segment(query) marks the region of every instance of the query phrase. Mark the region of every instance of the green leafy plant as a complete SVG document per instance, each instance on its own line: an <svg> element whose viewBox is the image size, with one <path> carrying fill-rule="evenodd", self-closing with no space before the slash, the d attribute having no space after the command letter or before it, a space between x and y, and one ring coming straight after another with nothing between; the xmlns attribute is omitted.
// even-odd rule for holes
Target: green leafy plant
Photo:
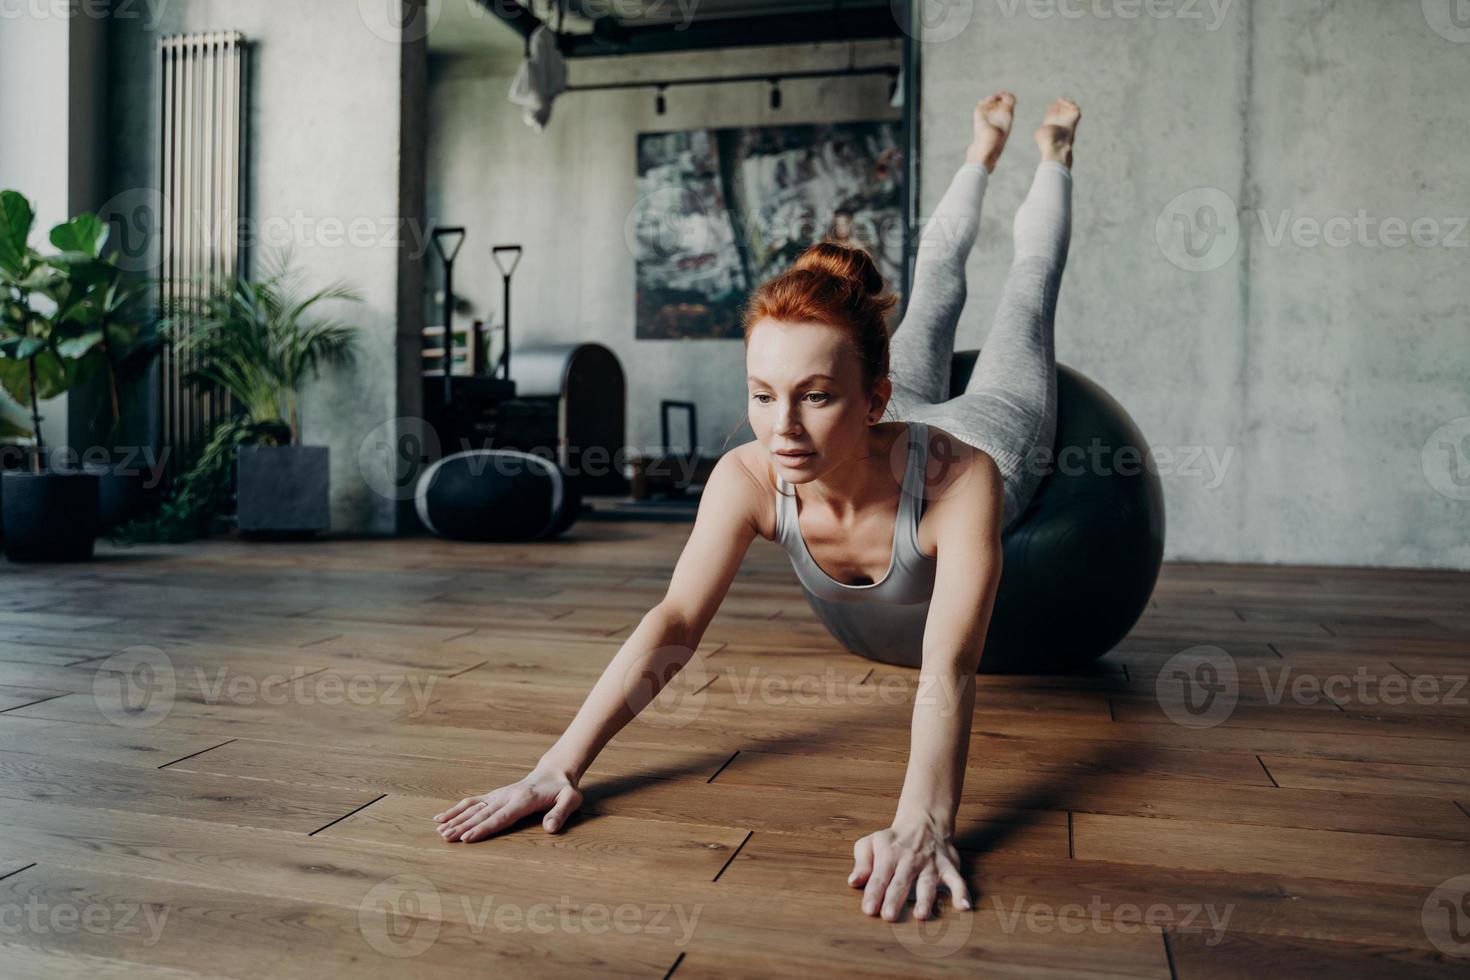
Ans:
<svg viewBox="0 0 1470 980"><path fill-rule="evenodd" d="M30 428L20 422L11 411L12 399L0 393L0 448L29 446L33 434ZM4 317L11 308L12 289L0 280L0 317ZM0 318L0 331L3 331L5 321ZM0 340L5 335L0 332Z"/></svg>
<svg viewBox="0 0 1470 980"><path fill-rule="evenodd" d="M221 283L200 283L172 305L159 330L198 363L184 379L195 386L214 386L229 391L244 414L217 424L197 459L176 483L173 495L152 517L128 523L112 535L120 543L187 540L208 533L210 520L228 495L238 448L243 445L300 444L300 388L309 376L318 378L323 365L348 363L352 359L355 328L335 318L312 316L316 304L332 299L359 301L358 293L342 281L308 293L287 252L281 252L258 283L242 279Z"/></svg>
<svg viewBox="0 0 1470 980"><path fill-rule="evenodd" d="M204 289L198 298L185 296L170 312L163 328L181 352L191 353L201 364L187 376L192 383L214 385L229 391L251 421L261 425L283 427L281 432L267 431L266 440L277 443L300 444L300 388L309 375L319 377L323 365L348 363L352 360L355 328L334 317L314 317L313 307L328 300L360 301L359 293L341 280L311 293L302 288L300 273L292 270L290 252L280 252L258 283L243 279Z"/></svg>
<svg viewBox="0 0 1470 980"><path fill-rule="evenodd" d="M66 392L94 370L97 360L85 357L89 344L80 338L85 331L83 310L88 288L54 267L28 244L35 214L26 198L15 190L0 191L0 305L0 384L14 399L29 410L32 424L32 472L41 473L46 459L38 403ZM46 298L53 310L36 305L37 298Z"/></svg>
<svg viewBox="0 0 1470 980"><path fill-rule="evenodd" d="M209 534L211 521L229 495L232 472L238 446L263 442L272 435L275 426L256 423L241 416L219 422L212 431L197 460L176 482L173 494L153 514L127 522L108 535L117 544L133 544L145 542L183 542Z"/></svg>
<svg viewBox="0 0 1470 980"><path fill-rule="evenodd" d="M110 444L120 423L119 376L145 366L162 341L144 306L155 283L151 280L128 280L116 263L116 254L103 254L110 228L92 213L85 213L51 229L50 241L59 251L43 260L58 273L48 281L48 289L59 310L67 311L61 323L65 337L61 345L66 355L77 359L92 358L104 366L108 383L109 428L107 438Z"/></svg>

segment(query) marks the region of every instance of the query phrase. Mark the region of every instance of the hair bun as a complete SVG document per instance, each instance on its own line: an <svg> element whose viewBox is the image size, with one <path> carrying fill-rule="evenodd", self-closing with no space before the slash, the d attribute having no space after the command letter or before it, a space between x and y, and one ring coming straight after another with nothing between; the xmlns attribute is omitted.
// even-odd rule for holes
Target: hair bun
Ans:
<svg viewBox="0 0 1470 980"><path fill-rule="evenodd" d="M866 294L877 295L884 291L885 282L875 263L866 250L833 242L820 242L810 247L797 258L792 269L807 269L827 274L857 284Z"/></svg>
<svg viewBox="0 0 1470 980"><path fill-rule="evenodd" d="M898 297L885 289L884 279L871 255L861 248L823 241L804 250L789 269L759 286L746 304L742 318L747 349L756 326L767 319L792 324L816 323L841 330L845 344L860 363L865 392L876 392L878 384L890 374L890 331L887 316L898 304Z"/></svg>

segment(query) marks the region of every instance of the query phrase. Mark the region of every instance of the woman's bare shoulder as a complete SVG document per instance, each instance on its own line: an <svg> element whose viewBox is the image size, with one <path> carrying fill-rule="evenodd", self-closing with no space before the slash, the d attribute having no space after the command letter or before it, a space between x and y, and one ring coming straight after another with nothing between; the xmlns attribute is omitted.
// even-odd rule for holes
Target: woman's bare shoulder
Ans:
<svg viewBox="0 0 1470 980"><path fill-rule="evenodd" d="M775 501L776 487L773 469L769 457L755 439L728 450L738 463L747 478L744 482L750 490L752 507L757 516L759 534L767 540L774 540L776 512Z"/></svg>
<svg viewBox="0 0 1470 980"><path fill-rule="evenodd" d="M967 444L946 430L931 424L928 428L928 449L924 478L925 503L919 536L921 550L932 558L936 553L944 526L950 522L946 515L958 505L967 514L974 512L976 503L993 510L1003 494L1003 479L994 458L984 450Z"/></svg>
<svg viewBox="0 0 1470 980"><path fill-rule="evenodd" d="M926 427L928 440L925 471L926 498L941 498L954 488L956 482L978 472L982 475L998 475L998 466L993 457L984 450L966 443L951 433L936 425L930 424Z"/></svg>

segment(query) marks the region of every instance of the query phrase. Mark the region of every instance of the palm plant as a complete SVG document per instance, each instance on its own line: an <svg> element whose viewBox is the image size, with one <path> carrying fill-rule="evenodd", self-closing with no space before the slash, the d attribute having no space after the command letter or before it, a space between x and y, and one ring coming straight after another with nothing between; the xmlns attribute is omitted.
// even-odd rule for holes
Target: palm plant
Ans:
<svg viewBox="0 0 1470 980"><path fill-rule="evenodd" d="M333 299L359 301L358 291L341 281L311 292L302 287L300 274L292 269L290 252L278 252L259 281L196 282L184 295L168 304L159 332L174 343L176 351L195 363L184 378L192 384L216 386L229 392L244 414L220 421L208 436L197 459L177 481L173 497L154 515L119 528L112 538L120 542L187 540L207 531L210 519L228 494L232 470L239 445L299 445L301 439L300 390L309 375L318 377L323 366L351 361L355 328L336 318L313 316L316 304Z"/></svg>
<svg viewBox="0 0 1470 980"><path fill-rule="evenodd" d="M333 299L360 301L357 290L340 281L309 293L302 287L300 274L292 269L290 252L279 252L260 281L238 280L205 287L175 302L162 328L179 350L197 364L185 377L193 384L213 384L229 392L253 424L264 427L266 443L300 444L300 389L307 376L319 377L321 367L351 361L355 328L334 317L317 318L311 315L316 304Z"/></svg>

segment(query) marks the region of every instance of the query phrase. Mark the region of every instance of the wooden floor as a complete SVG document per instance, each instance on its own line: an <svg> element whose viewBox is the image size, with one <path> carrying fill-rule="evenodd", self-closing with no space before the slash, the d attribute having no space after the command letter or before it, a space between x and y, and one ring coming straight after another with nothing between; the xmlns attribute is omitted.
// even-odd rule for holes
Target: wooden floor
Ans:
<svg viewBox="0 0 1470 980"><path fill-rule="evenodd" d="M889 824L903 776L914 674L843 654L811 615L777 546L758 540L688 676L611 744L587 775L584 814L555 837L533 824L474 846L442 842L430 817L451 802L519 778L560 732L609 657L663 590L689 524L583 522L566 541L503 547L414 539L293 544L210 543L100 551L89 565L0 566L0 975L115 977L766 977L827 976L1210 977L1470 975L1470 574L1171 564L1135 633L1086 677L982 677L959 827L976 911L889 924L863 915L845 882L855 838ZM1232 664L1238 673L1208 704L1180 684ZM1201 645L1219 647L1208 670L1171 657Z"/></svg>

